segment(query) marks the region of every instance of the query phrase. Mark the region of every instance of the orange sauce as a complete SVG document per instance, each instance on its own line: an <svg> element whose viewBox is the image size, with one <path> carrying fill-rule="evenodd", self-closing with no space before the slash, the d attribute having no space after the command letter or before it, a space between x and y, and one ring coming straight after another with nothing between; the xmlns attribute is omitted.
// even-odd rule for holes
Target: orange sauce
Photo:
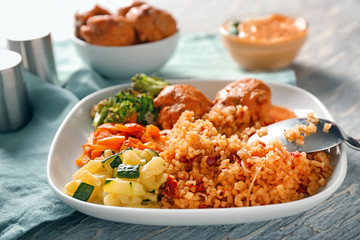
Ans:
<svg viewBox="0 0 360 240"><path fill-rule="evenodd" d="M306 24L294 18L278 14L274 14L266 18L250 19L240 23L238 26L238 37L242 39L254 42L258 41L263 42L273 42L285 40L303 35L306 33Z"/></svg>
<svg viewBox="0 0 360 240"><path fill-rule="evenodd" d="M242 67L249 70L273 70L282 68L291 64L306 40L308 29L307 22L302 18L297 18L289 17L277 14L274 14L268 17L250 18L246 18L238 22L239 19L229 20L224 23L220 29L221 34L224 45L227 49L234 60Z"/></svg>
<svg viewBox="0 0 360 240"><path fill-rule="evenodd" d="M269 110L268 114L274 119L275 119L275 122L297 117L295 113L290 110L286 108L274 105L273 104Z"/></svg>

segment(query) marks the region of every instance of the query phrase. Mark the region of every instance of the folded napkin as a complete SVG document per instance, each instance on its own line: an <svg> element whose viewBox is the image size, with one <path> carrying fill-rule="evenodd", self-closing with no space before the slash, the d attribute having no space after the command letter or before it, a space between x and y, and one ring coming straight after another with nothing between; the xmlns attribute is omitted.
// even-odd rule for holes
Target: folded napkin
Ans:
<svg viewBox="0 0 360 240"><path fill-rule="evenodd" d="M79 99L70 92L59 87L46 83L30 73L25 73L26 84L29 92L29 98L32 104L33 115L30 121L24 127L19 130L7 133L0 133L0 239L9 239L16 238L33 227L45 221L51 221L71 214L74 211L69 207L65 206L52 192L47 184L46 175L46 167L47 157L53 137L64 118Z"/></svg>
<svg viewBox="0 0 360 240"><path fill-rule="evenodd" d="M13 239L21 237L24 233L44 222L51 221L70 215L74 210L66 205L52 192L47 183L46 176L46 164L51 143L58 128L65 117L71 109L80 99L97 90L115 84L124 82L124 80L113 80L105 79L85 66L77 56L71 41L54 42L54 48L59 78L63 87L52 85L41 80L36 76L26 72L24 76L26 82L33 111L33 115L29 123L21 129L7 133L0 133L0 239ZM239 79L245 77L255 77L267 81L279 82L292 84L296 83L294 72L289 69L272 72L260 72L254 73L244 71L234 63L222 45L218 36L206 34L191 34L182 36L177 49L172 59L158 72L153 74L169 79Z"/></svg>

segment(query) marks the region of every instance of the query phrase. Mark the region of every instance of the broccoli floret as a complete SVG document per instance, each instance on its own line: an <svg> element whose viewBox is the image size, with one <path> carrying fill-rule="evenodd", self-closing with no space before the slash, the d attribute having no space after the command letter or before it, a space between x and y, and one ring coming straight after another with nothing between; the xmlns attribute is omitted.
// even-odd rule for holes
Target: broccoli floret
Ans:
<svg viewBox="0 0 360 240"><path fill-rule="evenodd" d="M136 114L136 108L134 105L134 103L128 100L123 100L125 101L118 102L113 104L112 106L108 108L108 112L106 117L104 120L105 123L109 123L114 122L120 123L131 122L132 117ZM136 122L136 117L135 120Z"/></svg>
<svg viewBox="0 0 360 240"><path fill-rule="evenodd" d="M114 96L106 99L93 106L91 113L93 120L93 125L95 128L101 124L115 122L121 123L136 122L140 124L153 124L157 117L159 109L155 108L153 104L153 100L168 83L161 78L154 76L150 77L145 74L141 73L132 77L132 89L128 89L124 91L121 91Z"/></svg>
<svg viewBox="0 0 360 240"><path fill-rule="evenodd" d="M143 125L154 123L156 119L158 114L158 110L153 105L153 95L149 93L142 93L128 89L129 90L122 91L118 93L113 97L108 98L100 102L92 108L93 125L95 128L103 123L113 123L111 122L121 123L136 122Z"/></svg>
<svg viewBox="0 0 360 240"><path fill-rule="evenodd" d="M105 119L108 114L108 110L109 108L112 104L113 103L112 98L108 98L106 99L101 101L97 104L93 106L91 112L91 116L93 119L93 124L92 124L95 128L99 125L103 123Z"/></svg>
<svg viewBox="0 0 360 240"><path fill-rule="evenodd" d="M157 96L163 88L169 84L161 78L160 77L150 76L152 77L145 75L147 74L139 73L132 77L131 81L133 82L132 85L133 89L140 92L147 92L152 94L155 96Z"/></svg>

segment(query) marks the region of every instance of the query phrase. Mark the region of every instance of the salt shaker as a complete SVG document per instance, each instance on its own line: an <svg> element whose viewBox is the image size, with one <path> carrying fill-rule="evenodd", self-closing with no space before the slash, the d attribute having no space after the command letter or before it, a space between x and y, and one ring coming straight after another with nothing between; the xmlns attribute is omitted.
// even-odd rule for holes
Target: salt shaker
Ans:
<svg viewBox="0 0 360 240"><path fill-rule="evenodd" d="M17 52L22 56L24 69L29 71L38 76L42 79L53 84L59 85L56 69L53 51L51 39L51 35L48 31L44 33L38 33L32 36L24 35L8 37L7 41L8 49Z"/></svg>
<svg viewBox="0 0 360 240"><path fill-rule="evenodd" d="M29 120L31 116L31 109L28 97L26 86L23 78L22 71L22 59L21 55L16 52L11 51L7 50L0 50L0 132L6 132L16 130L20 128L26 124Z"/></svg>

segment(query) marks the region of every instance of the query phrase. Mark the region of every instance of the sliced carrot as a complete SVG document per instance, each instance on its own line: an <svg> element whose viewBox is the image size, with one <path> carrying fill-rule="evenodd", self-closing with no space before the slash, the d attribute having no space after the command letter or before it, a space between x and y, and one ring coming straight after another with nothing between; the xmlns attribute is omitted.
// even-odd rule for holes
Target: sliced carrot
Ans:
<svg viewBox="0 0 360 240"><path fill-rule="evenodd" d="M135 148L137 148L137 145L128 141L125 141L121 148L121 150L122 150L126 149L130 147Z"/></svg>
<svg viewBox="0 0 360 240"><path fill-rule="evenodd" d="M136 143L130 143L131 146L135 148L140 150L149 149L149 148L153 150L156 150L156 145L153 143L150 144L150 142L148 143L144 143L146 144L139 142L138 143L134 144Z"/></svg>
<svg viewBox="0 0 360 240"><path fill-rule="evenodd" d="M127 123L124 125L133 131L136 132L144 131L145 129L146 128L141 125L136 123Z"/></svg>
<svg viewBox="0 0 360 240"><path fill-rule="evenodd" d="M111 136L109 137L103 138L98 140L97 143L99 145L119 145L119 149L121 145L125 140L125 136Z"/></svg>
<svg viewBox="0 0 360 240"><path fill-rule="evenodd" d="M145 145L141 143L136 144L136 147L134 148L141 150L142 150L146 149Z"/></svg>
<svg viewBox="0 0 360 240"><path fill-rule="evenodd" d="M114 135L108 130L106 129L97 129L95 133L95 137L97 140L110 137Z"/></svg>
<svg viewBox="0 0 360 240"><path fill-rule="evenodd" d="M77 159L76 159L75 163L79 166L80 166L80 167L84 165L91 160L90 155L90 151L92 150L88 147L84 147L84 150L81 156Z"/></svg>
<svg viewBox="0 0 360 240"><path fill-rule="evenodd" d="M94 144L96 140L95 137L95 133L96 132L92 131L89 136L87 140L87 143L90 144Z"/></svg>
<svg viewBox="0 0 360 240"><path fill-rule="evenodd" d="M127 133L121 132L120 132L116 135L120 136L124 136L126 140L127 139L131 136L131 135Z"/></svg>
<svg viewBox="0 0 360 240"><path fill-rule="evenodd" d="M122 124L116 124L115 127L118 131L129 134L137 138L141 138L141 137L145 132L145 128L142 126L136 123L129 123L124 125Z"/></svg>
<svg viewBox="0 0 360 240"><path fill-rule="evenodd" d="M147 125L146 128L146 133L150 135L155 137L155 138L160 136L160 129L157 127L153 125Z"/></svg>
<svg viewBox="0 0 360 240"><path fill-rule="evenodd" d="M101 129L105 129L109 131L113 134L117 134L118 132L118 131L115 127L116 124L114 123L105 123L97 127L97 130Z"/></svg>
<svg viewBox="0 0 360 240"><path fill-rule="evenodd" d="M148 134L146 133L141 137L141 141L144 142L148 142L152 140L152 137Z"/></svg>
<svg viewBox="0 0 360 240"><path fill-rule="evenodd" d="M136 138L130 137L128 139L129 142L136 144L142 141Z"/></svg>
<svg viewBox="0 0 360 240"><path fill-rule="evenodd" d="M128 128L130 127L128 127L123 124L115 124L115 129L119 131L127 133L131 133L132 131Z"/></svg>
<svg viewBox="0 0 360 240"><path fill-rule="evenodd" d="M140 140L135 138L130 137L126 140L125 140L123 145L126 149L127 148L131 146L132 148L136 148L140 149L137 146L138 143L142 143L141 142Z"/></svg>
<svg viewBox="0 0 360 240"><path fill-rule="evenodd" d="M146 130L145 134L141 137L141 140L144 142L148 142L153 140L159 137L160 137L160 131L156 126L152 125L148 125L146 126Z"/></svg>
<svg viewBox="0 0 360 240"><path fill-rule="evenodd" d="M82 156L84 157L81 157L76 160L76 164L80 167L84 166L86 164L91 160L90 157L86 156Z"/></svg>
<svg viewBox="0 0 360 240"><path fill-rule="evenodd" d="M93 150L92 152L91 150L91 159L93 159L97 157L100 157L102 155L102 151L97 150Z"/></svg>
<svg viewBox="0 0 360 240"><path fill-rule="evenodd" d="M97 144L89 146L91 147L91 150L102 151L102 152L108 149L115 150L119 149L122 146L120 145L100 145Z"/></svg>
<svg viewBox="0 0 360 240"><path fill-rule="evenodd" d="M91 160L102 155L103 151L109 149L114 151L123 150L131 146L131 147L142 150L147 148L155 150L161 150L164 144L168 139L168 137L160 134L160 129L153 125L148 125L144 127L136 123L119 124L113 123L106 123L99 126L95 131L91 132L85 144L83 146L84 151L80 157L76 161L76 165L82 166Z"/></svg>
<svg viewBox="0 0 360 240"><path fill-rule="evenodd" d="M157 150L157 148L154 142L149 142L142 144L146 147L144 148L149 148L153 150Z"/></svg>

